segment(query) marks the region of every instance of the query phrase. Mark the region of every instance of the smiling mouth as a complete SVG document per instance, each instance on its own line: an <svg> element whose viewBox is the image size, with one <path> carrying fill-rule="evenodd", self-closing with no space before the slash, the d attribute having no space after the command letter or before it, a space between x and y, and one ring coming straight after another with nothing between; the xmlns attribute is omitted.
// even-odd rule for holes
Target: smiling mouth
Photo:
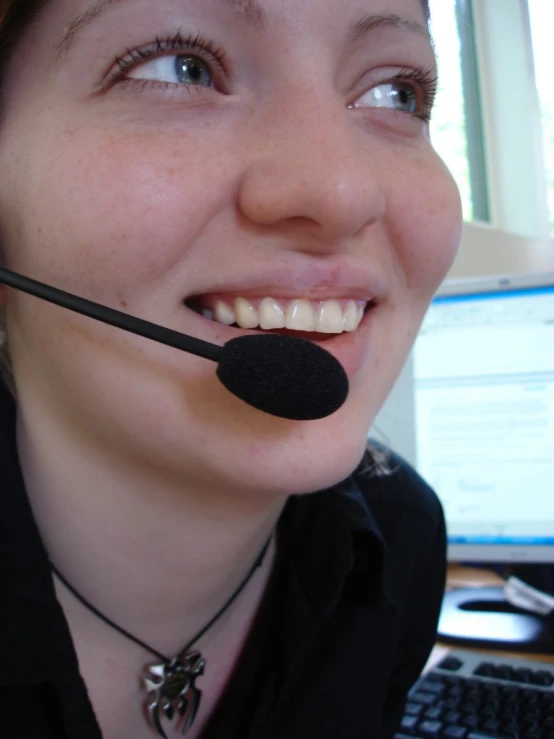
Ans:
<svg viewBox="0 0 554 739"><path fill-rule="evenodd" d="M232 326L243 329L256 329L274 333L321 341L346 332L352 333L357 330L366 311L375 305L376 301L347 299L311 300L302 298L288 299L277 299L270 297L251 298L207 295L192 297L185 301L186 306L203 317L226 326Z"/></svg>

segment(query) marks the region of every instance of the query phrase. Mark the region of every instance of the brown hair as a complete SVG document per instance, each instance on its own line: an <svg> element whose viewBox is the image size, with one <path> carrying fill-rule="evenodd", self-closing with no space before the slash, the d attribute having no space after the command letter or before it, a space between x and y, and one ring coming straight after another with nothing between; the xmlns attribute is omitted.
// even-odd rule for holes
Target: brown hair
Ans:
<svg viewBox="0 0 554 739"><path fill-rule="evenodd" d="M12 50L17 44L25 30L44 6L48 0L0 0L0 82L4 77L6 67L11 57Z"/></svg>

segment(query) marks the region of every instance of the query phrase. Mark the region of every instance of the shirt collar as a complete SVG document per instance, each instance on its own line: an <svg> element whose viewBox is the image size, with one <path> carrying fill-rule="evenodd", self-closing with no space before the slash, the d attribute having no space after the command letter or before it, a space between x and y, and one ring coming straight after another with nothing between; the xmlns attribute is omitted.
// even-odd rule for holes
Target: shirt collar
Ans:
<svg viewBox="0 0 554 739"><path fill-rule="evenodd" d="M315 493L293 496L289 499L283 515L288 533L288 548L294 553L290 558L291 566L296 569L298 580L314 616L328 616L342 599L353 605L368 605L385 601L394 612L395 608L385 585L384 576L386 549L383 537L354 473L344 481L330 488Z"/></svg>

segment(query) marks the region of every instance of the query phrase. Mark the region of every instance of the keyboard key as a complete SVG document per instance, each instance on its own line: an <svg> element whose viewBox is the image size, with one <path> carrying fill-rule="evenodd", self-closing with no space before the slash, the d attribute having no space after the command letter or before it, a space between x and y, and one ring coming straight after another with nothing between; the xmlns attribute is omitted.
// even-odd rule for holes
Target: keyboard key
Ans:
<svg viewBox="0 0 554 739"><path fill-rule="evenodd" d="M513 705L508 708L503 710L497 715L501 718L506 722L515 720L517 714L517 710Z"/></svg>
<svg viewBox="0 0 554 739"><path fill-rule="evenodd" d="M461 702L461 697L456 697L458 698L450 698L444 701L444 705L447 709L456 711L459 707Z"/></svg>
<svg viewBox="0 0 554 739"><path fill-rule="evenodd" d="M425 679L427 681L443 683L444 684L445 683L447 678L443 675L437 672L433 671L426 674Z"/></svg>
<svg viewBox="0 0 554 739"><path fill-rule="evenodd" d="M495 667L493 663L487 662L481 662L475 669L473 673L474 674L482 676L489 677L493 676Z"/></svg>
<svg viewBox="0 0 554 739"><path fill-rule="evenodd" d="M467 737L467 739L498 739L498 734L494 734L486 733L478 731L475 731L470 733Z"/></svg>
<svg viewBox="0 0 554 739"><path fill-rule="evenodd" d="M418 715L422 712L424 708L424 704L408 702L405 707L404 714L414 715Z"/></svg>
<svg viewBox="0 0 554 739"><path fill-rule="evenodd" d="M452 724L458 724L460 719L462 715L460 711L449 711L443 716L443 720L447 723Z"/></svg>
<svg viewBox="0 0 554 739"><path fill-rule="evenodd" d="M489 697L497 697L501 694L501 690L499 685L495 683L483 680L481 683L481 688L485 694Z"/></svg>
<svg viewBox="0 0 554 739"><path fill-rule="evenodd" d="M467 735L468 731L469 730L463 727L454 725L450 725L445 727L442 732L441 737L444 739L464 739Z"/></svg>
<svg viewBox="0 0 554 739"><path fill-rule="evenodd" d="M447 688L444 694L447 698L462 698L464 694L463 686L459 685L451 685L446 687Z"/></svg>
<svg viewBox="0 0 554 739"><path fill-rule="evenodd" d="M466 684L467 679L459 676L447 674L442 676L443 681L445 684L450 686L455 685L461 686Z"/></svg>
<svg viewBox="0 0 554 739"><path fill-rule="evenodd" d="M479 725L480 730L492 733L498 732L499 728L499 722L493 719L488 719L483 722Z"/></svg>
<svg viewBox="0 0 554 739"><path fill-rule="evenodd" d="M452 656L448 656L442 660L438 667L444 670L452 671L456 671L464 664L461 660L457 658Z"/></svg>
<svg viewBox="0 0 554 739"><path fill-rule="evenodd" d="M419 718L416 716L406 715L402 718L400 726L403 730L410 731L414 730L418 724Z"/></svg>
<svg viewBox="0 0 554 739"><path fill-rule="evenodd" d="M550 687L554 682L554 673L545 670L541 670L533 673L531 680L532 683L538 685L546 687Z"/></svg>
<svg viewBox="0 0 554 739"><path fill-rule="evenodd" d="M481 705L480 711L479 712L481 716L487 716L489 717L496 716L499 710L500 706L499 702L490 702L490 701Z"/></svg>
<svg viewBox="0 0 554 739"><path fill-rule="evenodd" d="M515 686L509 685L503 685L500 690L500 695L505 698L512 700L518 698L524 694L523 690Z"/></svg>
<svg viewBox="0 0 554 739"><path fill-rule="evenodd" d="M520 682L526 683L530 683L533 675L533 670L526 668L519 668L514 671L514 679Z"/></svg>
<svg viewBox="0 0 554 739"><path fill-rule="evenodd" d="M501 679L510 680L514 680L514 670L511 666L502 664L500 665L495 665L492 676Z"/></svg>
<svg viewBox="0 0 554 739"><path fill-rule="evenodd" d="M440 705L436 707L431 707L425 711L424 716L427 719L436 720L440 719L443 713L443 709Z"/></svg>
<svg viewBox="0 0 554 739"><path fill-rule="evenodd" d="M475 728L479 725L480 721L479 722L479 717L475 714L467 714L469 715L464 715L460 721L460 724L470 729Z"/></svg>
<svg viewBox="0 0 554 739"><path fill-rule="evenodd" d="M433 694L421 691L418 690L410 696L411 701L421 703L425 705L430 705L434 703L437 697Z"/></svg>
<svg viewBox="0 0 554 739"><path fill-rule="evenodd" d="M440 694L444 691L446 686L440 682L426 680L418 687L422 690L432 693L436 694Z"/></svg>
<svg viewBox="0 0 554 739"><path fill-rule="evenodd" d="M438 737L443 727L442 723L438 721L422 721L417 728L419 733L426 737Z"/></svg>

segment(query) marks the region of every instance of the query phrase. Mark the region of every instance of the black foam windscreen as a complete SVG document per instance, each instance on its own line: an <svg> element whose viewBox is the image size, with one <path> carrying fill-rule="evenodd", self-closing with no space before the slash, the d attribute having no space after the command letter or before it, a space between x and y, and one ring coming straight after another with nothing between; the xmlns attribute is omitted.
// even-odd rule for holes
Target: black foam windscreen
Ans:
<svg viewBox="0 0 554 739"><path fill-rule="evenodd" d="M342 406L348 394L349 387L347 375L339 361L322 347L301 338L271 334L255 334L231 339L222 348L216 373L222 383L230 392L256 408L273 415L293 420L316 420L330 415Z"/></svg>

